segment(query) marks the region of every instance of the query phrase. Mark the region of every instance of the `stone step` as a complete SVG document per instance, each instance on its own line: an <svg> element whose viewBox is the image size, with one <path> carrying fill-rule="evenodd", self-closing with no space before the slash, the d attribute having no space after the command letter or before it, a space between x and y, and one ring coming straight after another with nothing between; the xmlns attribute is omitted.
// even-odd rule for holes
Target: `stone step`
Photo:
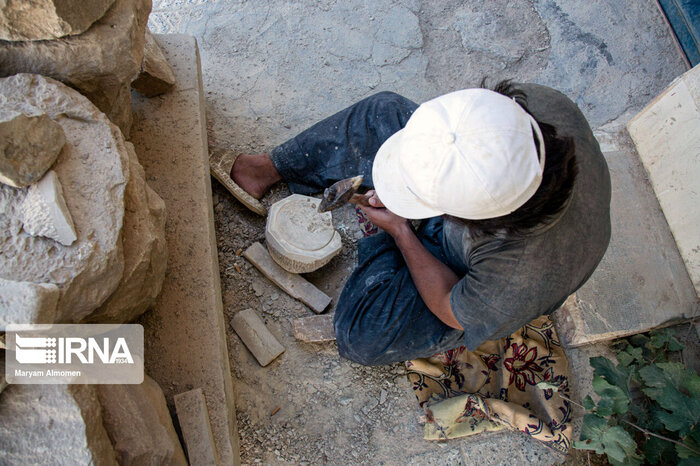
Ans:
<svg viewBox="0 0 700 466"><path fill-rule="evenodd" d="M132 92L134 120L132 139L149 184L164 199L167 214L166 237L168 252L168 267L162 291L153 310L145 314L141 321L144 327L146 370L162 387L172 414L174 395L198 387L202 388L211 418L211 428L220 464L240 464L239 445L232 382L227 349L214 225L208 159L205 111L199 53L194 37L183 35L154 35L175 73L176 85L171 91L152 100Z"/></svg>
<svg viewBox="0 0 700 466"><path fill-rule="evenodd" d="M673 324L693 316L697 305L697 296L668 225L637 154L631 144L620 144L617 151L605 153L612 180L611 220L612 226L611 242L601 263L586 284L573 295L555 314L559 336L565 346L578 346L647 331L653 328Z"/></svg>

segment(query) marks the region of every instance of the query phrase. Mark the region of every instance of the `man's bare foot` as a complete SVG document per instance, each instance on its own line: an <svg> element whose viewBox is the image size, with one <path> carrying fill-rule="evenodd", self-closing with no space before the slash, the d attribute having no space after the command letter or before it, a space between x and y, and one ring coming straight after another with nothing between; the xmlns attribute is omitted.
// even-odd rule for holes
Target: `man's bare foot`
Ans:
<svg viewBox="0 0 700 466"><path fill-rule="evenodd" d="M247 154L242 154L237 157L231 171L231 177L236 184L256 199L260 199L268 190L273 185L282 179L272 162L268 153L255 155Z"/></svg>

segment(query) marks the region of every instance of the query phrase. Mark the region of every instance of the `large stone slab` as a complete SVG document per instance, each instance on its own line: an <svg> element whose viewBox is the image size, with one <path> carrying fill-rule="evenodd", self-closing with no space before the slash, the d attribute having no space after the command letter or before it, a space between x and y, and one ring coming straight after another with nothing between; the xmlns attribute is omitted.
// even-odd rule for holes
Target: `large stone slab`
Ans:
<svg viewBox="0 0 700 466"><path fill-rule="evenodd" d="M0 397L0 461L4 464L57 464L66 465L93 464L97 466L106 465L117 465L114 450L103 425L102 413L95 387L90 385L11 385L5 389Z"/></svg>
<svg viewBox="0 0 700 466"><path fill-rule="evenodd" d="M667 325L694 316L697 298L695 292L668 226L640 162L632 148L604 154L610 170L612 183L611 217L612 233L610 244L602 261L587 283L566 301L556 315L559 337L566 346L574 346L616 338L645 331L658 326Z"/></svg>
<svg viewBox="0 0 700 466"><path fill-rule="evenodd" d="M142 63L147 19L151 8L151 0L117 0L111 9L82 34L49 41L6 42L0 48L0 76L8 76L18 73L36 73L51 77L71 86L86 96L128 136L131 124L130 101L130 81L138 72Z"/></svg>
<svg viewBox="0 0 700 466"><path fill-rule="evenodd" d="M700 70L700 64L681 76L628 123L627 127L645 168L695 288L696 293L700 293Z"/></svg>
<svg viewBox="0 0 700 466"><path fill-rule="evenodd" d="M119 323L132 321L152 306L161 290L167 263L167 249L165 237L166 214L164 201L146 183L144 169L139 163L132 144L127 142L126 146L129 157L130 178L125 191L125 211L123 231L124 272L117 290L96 310L84 320L96 323Z"/></svg>
<svg viewBox="0 0 700 466"><path fill-rule="evenodd" d="M168 266L162 290L153 309L142 318L145 334L146 370L163 388L172 411L173 395L198 387L202 387L211 419L211 426L217 452L222 464L236 464L240 462L233 391L226 340L211 196L211 187L208 163L204 106L199 56L195 38L182 35L156 35L157 39L176 76L176 84L172 91L157 99L149 99L133 93L134 124L132 138L150 186L165 200L168 217L165 230L168 249Z"/></svg>
<svg viewBox="0 0 700 466"><path fill-rule="evenodd" d="M124 218L124 192L129 176L129 157L121 132L89 100L72 89L52 79L36 75L22 74L0 80L0 107L29 114L40 112L46 113L63 128L67 141L53 169L61 182L66 205L74 224L78 239L70 246L64 246L51 239L31 236L22 229L22 207L29 188L19 189L0 184L0 277L8 280L55 284L61 290L56 309L56 322L79 322L100 305L115 291L122 277L124 266L121 232Z"/></svg>
<svg viewBox="0 0 700 466"><path fill-rule="evenodd" d="M65 136L61 127L46 114L28 115L17 112L1 112L0 117L0 182L15 187L25 187L40 180L55 161L65 143Z"/></svg>
<svg viewBox="0 0 700 466"><path fill-rule="evenodd" d="M2 3L0 10L0 39L10 41L41 40L49 40L58 38L68 35L80 34L89 28L97 19L101 18L114 2L114 0L48 0L30 1L10 0Z"/></svg>
<svg viewBox="0 0 700 466"><path fill-rule="evenodd" d="M167 413L166 402L156 382L145 375L143 384L123 385L96 385L98 395L103 411L103 420L105 428L112 442L120 466L137 465L188 465L170 417L162 417L163 409Z"/></svg>

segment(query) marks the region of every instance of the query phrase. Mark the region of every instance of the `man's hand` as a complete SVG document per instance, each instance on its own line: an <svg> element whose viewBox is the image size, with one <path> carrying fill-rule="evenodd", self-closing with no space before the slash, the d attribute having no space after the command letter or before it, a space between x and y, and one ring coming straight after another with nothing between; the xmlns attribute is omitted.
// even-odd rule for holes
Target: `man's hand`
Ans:
<svg viewBox="0 0 700 466"><path fill-rule="evenodd" d="M372 223L394 237L403 233L411 229L408 220L395 214L385 207L374 190L366 192L365 198L368 205L364 204L360 206L363 211Z"/></svg>

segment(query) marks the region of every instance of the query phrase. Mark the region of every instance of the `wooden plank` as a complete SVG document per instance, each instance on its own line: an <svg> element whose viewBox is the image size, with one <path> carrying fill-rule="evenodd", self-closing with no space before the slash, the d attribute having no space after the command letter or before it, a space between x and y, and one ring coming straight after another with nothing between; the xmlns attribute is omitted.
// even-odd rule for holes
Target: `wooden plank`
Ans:
<svg viewBox="0 0 700 466"><path fill-rule="evenodd" d="M286 350L265 325L262 320L253 309L247 309L237 313L232 320L232 326L238 335L260 364L262 366L266 366Z"/></svg>
<svg viewBox="0 0 700 466"><path fill-rule="evenodd" d="M331 298L317 288L312 284L299 275L291 273L285 270L274 261L265 247L261 243L257 242L249 247L242 255L251 262L264 275L289 295L307 305L316 313L321 313L331 303Z"/></svg>

